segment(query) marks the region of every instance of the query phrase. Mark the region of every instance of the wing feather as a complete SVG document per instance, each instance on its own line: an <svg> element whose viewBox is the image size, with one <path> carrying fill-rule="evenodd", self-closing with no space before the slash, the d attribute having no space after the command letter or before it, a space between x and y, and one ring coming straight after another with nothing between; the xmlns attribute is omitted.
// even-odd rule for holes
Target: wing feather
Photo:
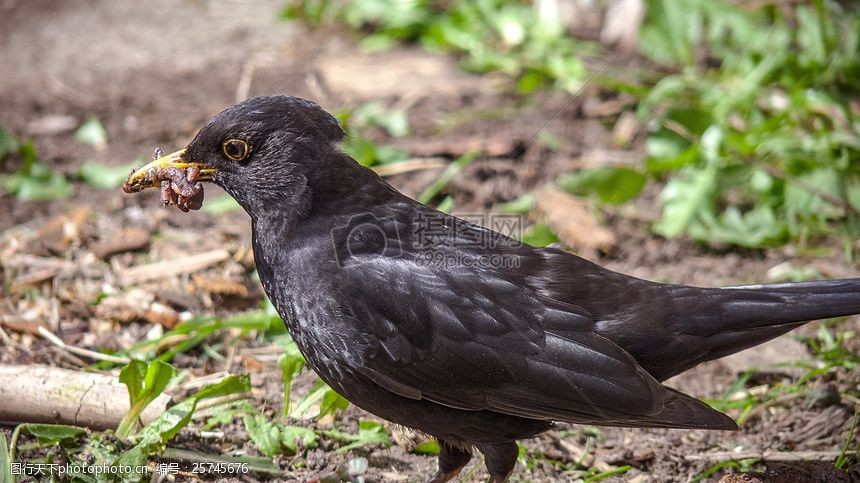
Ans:
<svg viewBox="0 0 860 483"><path fill-rule="evenodd" d="M625 351L593 330L595 321L585 309L539 295L492 272L463 267L440 269L403 258L395 260L369 256L365 261L344 267L341 290L348 291L354 324L371 335L375 345L362 355L360 367L353 368L389 391L413 399L424 399L449 407L466 410L489 410L528 418L598 424L679 427L728 427L731 420L696 400L662 386Z"/></svg>

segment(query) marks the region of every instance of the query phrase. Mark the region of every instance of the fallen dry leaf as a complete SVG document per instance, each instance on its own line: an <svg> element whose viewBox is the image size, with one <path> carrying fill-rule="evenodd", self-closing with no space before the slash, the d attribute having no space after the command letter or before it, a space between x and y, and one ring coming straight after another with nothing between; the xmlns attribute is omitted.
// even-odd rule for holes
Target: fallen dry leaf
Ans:
<svg viewBox="0 0 860 483"><path fill-rule="evenodd" d="M236 296L244 298L248 297L249 293L248 288L242 284L222 277L210 277L194 274L192 280L198 289L206 292L230 296Z"/></svg>
<svg viewBox="0 0 860 483"><path fill-rule="evenodd" d="M48 221L32 234L25 245L27 252L36 254L57 253L64 253L73 243L80 243L83 237L83 225L92 211L88 205L81 205L64 214L58 215Z"/></svg>
<svg viewBox="0 0 860 483"><path fill-rule="evenodd" d="M127 292L109 296L100 302L94 309L96 316L101 319L122 323L127 323L138 320L160 325L167 329L172 329L181 321L180 316L177 311L165 305L155 302L152 294L138 289Z"/></svg>
<svg viewBox="0 0 860 483"><path fill-rule="evenodd" d="M150 231L139 227L131 227L123 230L118 234L107 239L104 239L90 245L90 249L99 259L106 259L114 255L131 251L141 250L147 247L150 241Z"/></svg>
<svg viewBox="0 0 860 483"><path fill-rule="evenodd" d="M598 250L604 252L610 252L616 245L617 241L615 235L603 226L592 214L592 201L576 198L565 192L553 187L548 187L536 192L535 214L542 218L563 243L576 250Z"/></svg>
<svg viewBox="0 0 860 483"><path fill-rule="evenodd" d="M32 320L8 316L0 317L0 325L1 325L13 331L35 335L39 335L39 327L43 327L47 328L45 324L40 320Z"/></svg>

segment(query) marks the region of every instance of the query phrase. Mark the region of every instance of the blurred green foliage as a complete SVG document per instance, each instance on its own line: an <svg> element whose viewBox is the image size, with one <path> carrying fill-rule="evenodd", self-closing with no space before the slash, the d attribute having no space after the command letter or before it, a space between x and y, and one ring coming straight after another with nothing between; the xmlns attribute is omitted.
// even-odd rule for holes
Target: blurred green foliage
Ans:
<svg viewBox="0 0 860 483"><path fill-rule="evenodd" d="M651 0L640 40L641 52L655 61L678 67L678 72L664 77L652 86L639 105L639 116L654 121L647 142L646 171L667 182L662 194L662 217L654 226L655 232L668 237L685 234L702 241L753 247L769 246L823 234L832 226L854 239L860 231L860 121L856 107L850 108L860 90L860 13L855 6L848 11L835 2L818 1L793 7L787 13L772 6L750 11L719 2L699 0Z"/></svg>
<svg viewBox="0 0 860 483"><path fill-rule="evenodd" d="M75 133L75 138L78 142L98 148L104 148L107 143L107 133L104 127L98 118L94 116L90 116L87 121L83 123Z"/></svg>
<svg viewBox="0 0 860 483"><path fill-rule="evenodd" d="M119 188L128 176L131 170L142 165L142 160L139 159L131 163L117 166L106 165L92 161L86 161L77 173L77 177L86 184L99 189L112 190Z"/></svg>
<svg viewBox="0 0 860 483"><path fill-rule="evenodd" d="M20 165L13 173L0 175L0 186L3 192L13 195L21 201L32 201L53 200L68 197L72 191L71 185L63 174L53 170L39 161L34 144L20 141L7 131L0 127L0 167L4 167L8 159L16 159L20 161Z"/></svg>
<svg viewBox="0 0 860 483"><path fill-rule="evenodd" d="M624 167L602 167L604 168L583 169L571 174L564 176L558 180L558 184L563 188L572 193L584 196L595 194L602 202L610 204L619 204L624 203L638 196L647 181L646 176L637 170Z"/></svg>
<svg viewBox="0 0 860 483"><path fill-rule="evenodd" d="M393 163L407 159L407 153L395 147L375 143L367 137L371 130L376 129L383 131L387 136L395 138L405 136L409 131L409 124L405 111L398 109L386 109L380 102L372 101L350 109L339 112L336 116L346 132L346 138L340 148L352 157L362 165L368 167L376 165Z"/></svg>
<svg viewBox="0 0 860 483"><path fill-rule="evenodd" d="M761 247L806 240L835 231L849 241L860 235L860 113L860 11L852 4L818 0L801 5L773 5L745 9L721 0L648 0L639 43L641 54L669 75L644 71L636 84L607 78L604 85L638 96L637 114L650 125L646 145L647 157L641 167L611 167L574 173L559 180L562 187L580 196L594 196L604 203L623 203L636 198L649 180L663 183L660 218L652 228L665 237L686 235L706 243ZM595 54L595 45L571 38L552 2L517 0L440 1L424 0L292 0L282 16L316 25L344 24L363 34L362 45L370 50L386 48L398 42L417 43L430 50L458 54L466 69L479 72L501 71L517 78L520 93L546 87L576 90L587 73L579 56ZM366 163L376 155L372 144L356 146L347 146Z"/></svg>
<svg viewBox="0 0 860 483"><path fill-rule="evenodd" d="M414 0L293 0L283 11L282 16L289 19L301 19L314 25L340 22L367 34L360 43L367 50L380 50L388 48L398 42L418 43L430 51L452 53L461 56L464 69L476 72L503 72L516 78L520 92L530 92L540 87L551 85L573 92L580 87L587 71L577 53L595 50L586 42L576 40L567 35L554 2L526 2L510 0L456 0L452 1Z"/></svg>

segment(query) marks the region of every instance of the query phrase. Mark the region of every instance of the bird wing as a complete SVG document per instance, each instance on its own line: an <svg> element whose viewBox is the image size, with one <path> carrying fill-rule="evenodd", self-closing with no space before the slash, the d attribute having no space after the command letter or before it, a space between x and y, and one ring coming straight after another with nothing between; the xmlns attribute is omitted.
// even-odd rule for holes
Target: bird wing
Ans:
<svg viewBox="0 0 860 483"><path fill-rule="evenodd" d="M349 307L343 307L343 314L372 341L353 368L389 391L413 399L424 399L449 407L466 410L489 410L527 418L610 425L641 426L735 428L734 421L697 400L662 386L619 346L593 331L594 321L586 309L540 296L489 271L460 266L442 268L406 257L366 257L342 268L340 289L348 292Z"/></svg>

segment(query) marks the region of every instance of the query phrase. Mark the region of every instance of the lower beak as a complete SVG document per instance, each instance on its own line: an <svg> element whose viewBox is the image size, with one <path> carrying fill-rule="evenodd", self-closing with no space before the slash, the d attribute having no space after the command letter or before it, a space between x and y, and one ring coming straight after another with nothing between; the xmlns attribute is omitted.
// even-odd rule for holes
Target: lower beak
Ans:
<svg viewBox="0 0 860 483"><path fill-rule="evenodd" d="M189 176L189 181L211 181L215 169L200 163L186 161L183 157L187 150L183 149L154 160L142 167L131 172L123 185L123 190L128 193L138 192L151 187L159 187L162 181L173 179L169 170L186 170Z"/></svg>

